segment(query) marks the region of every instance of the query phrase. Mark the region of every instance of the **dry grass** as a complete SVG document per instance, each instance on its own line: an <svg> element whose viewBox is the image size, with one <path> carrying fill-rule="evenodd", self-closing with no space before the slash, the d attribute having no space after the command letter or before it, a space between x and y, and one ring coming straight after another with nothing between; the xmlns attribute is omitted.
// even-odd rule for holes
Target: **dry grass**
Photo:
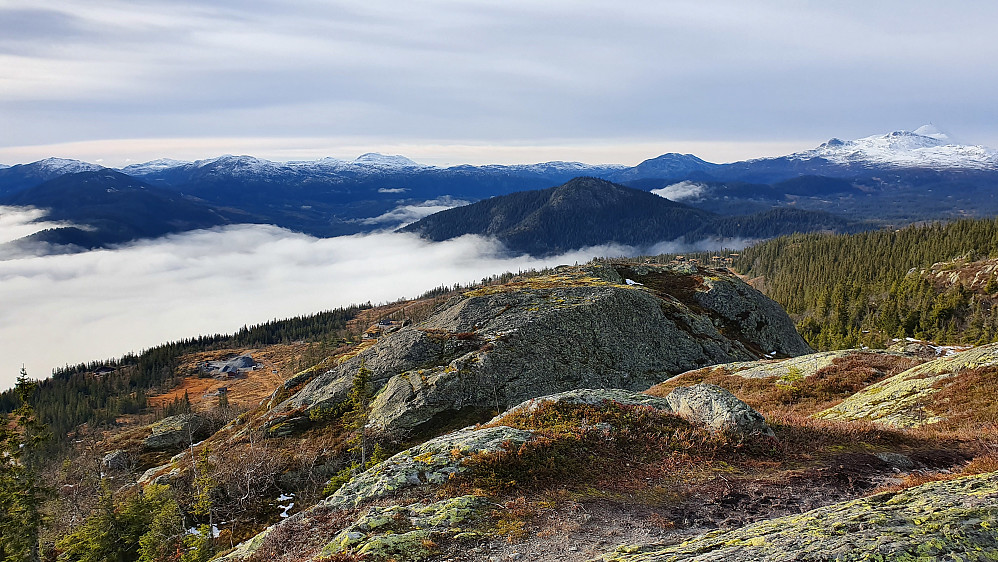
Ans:
<svg viewBox="0 0 998 562"><path fill-rule="evenodd" d="M204 396L217 391L221 387L228 387L228 399L231 406L252 407L268 396L294 374L295 368L301 361L317 344L302 343L298 344L277 344L260 348L237 348L189 354L182 357L177 373L189 373L178 386L164 393L147 398L151 407L164 407L187 394L195 410L207 409L217 404L217 396ZM259 369L225 380L197 376L199 364L205 361L221 360L243 354L251 354L255 360L262 365Z"/></svg>
<svg viewBox="0 0 998 562"><path fill-rule="evenodd" d="M936 424L942 429L955 432L960 432L972 436L987 432L996 433L998 426L998 365L960 371L957 376L939 381L935 386L939 390L930 397L926 407L931 412L946 419Z"/></svg>
<svg viewBox="0 0 998 562"><path fill-rule="evenodd" d="M312 512L308 518L298 518L289 520L278 526L265 538L261 547L248 558L246 562L296 562L310 559L316 555L330 538L353 521L356 515L353 511L320 509ZM359 562L363 557L345 553L322 559L328 562Z"/></svg>

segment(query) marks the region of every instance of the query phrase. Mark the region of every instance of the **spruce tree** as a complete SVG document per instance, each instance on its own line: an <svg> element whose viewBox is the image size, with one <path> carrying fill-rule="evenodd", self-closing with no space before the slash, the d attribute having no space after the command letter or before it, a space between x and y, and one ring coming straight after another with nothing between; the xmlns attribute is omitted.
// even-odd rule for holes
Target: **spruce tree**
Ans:
<svg viewBox="0 0 998 562"><path fill-rule="evenodd" d="M11 415L0 415L0 561L7 562L39 561L39 534L43 521L41 506L49 492L39 481L40 448L49 435L47 427L38 420L30 402L38 384L27 377L26 371L22 367L14 389L19 403Z"/></svg>

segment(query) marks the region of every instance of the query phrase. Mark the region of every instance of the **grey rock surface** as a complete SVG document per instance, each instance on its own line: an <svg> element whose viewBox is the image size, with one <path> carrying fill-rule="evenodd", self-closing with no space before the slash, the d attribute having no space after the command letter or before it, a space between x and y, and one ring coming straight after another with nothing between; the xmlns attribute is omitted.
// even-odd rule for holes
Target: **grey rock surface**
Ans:
<svg viewBox="0 0 998 562"><path fill-rule="evenodd" d="M577 389L571 391L530 399L508 410L502 414L492 419L488 424L497 424L510 415L533 412L543 405L551 403L562 403L596 405L609 401L624 405L635 406L646 406L672 413L672 408L666 399L641 393L619 389Z"/></svg>
<svg viewBox="0 0 998 562"><path fill-rule="evenodd" d="M696 425L723 432L742 436L757 435L775 435L762 415L724 388L710 384L700 384L692 386L675 388L665 399L676 414Z"/></svg>
<svg viewBox="0 0 998 562"><path fill-rule="evenodd" d="M151 434L142 442L145 448L155 450L174 449L186 446L197 441L202 437L206 436L209 431L208 422L198 414L189 413L168 417L151 424Z"/></svg>
<svg viewBox="0 0 998 562"><path fill-rule="evenodd" d="M766 354L789 357L810 351L779 306L725 271L690 267L650 266L616 268L608 266L562 267L555 274L467 292L442 305L425 321L381 337L376 343L328 371L289 381L283 393L291 395L278 404L268 425L277 434L309 423L309 412L316 408L334 408L344 400L361 363L373 371L372 382L379 392L373 403L371 423L380 429L432 433L457 419L467 423L481 421L529 398L581 388L617 388L641 390L681 372L715 363L757 359ZM624 285L622 276L642 283L638 285Z"/></svg>
<svg viewBox="0 0 998 562"><path fill-rule="evenodd" d="M101 462L103 469L113 471L121 471L126 470L132 466L132 459L126 450L118 449L107 453L103 458Z"/></svg>

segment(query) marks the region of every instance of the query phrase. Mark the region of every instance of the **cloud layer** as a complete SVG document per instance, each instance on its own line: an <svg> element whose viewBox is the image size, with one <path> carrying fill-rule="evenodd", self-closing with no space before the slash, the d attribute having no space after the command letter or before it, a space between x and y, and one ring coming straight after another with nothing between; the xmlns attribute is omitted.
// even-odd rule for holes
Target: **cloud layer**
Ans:
<svg viewBox="0 0 998 562"><path fill-rule="evenodd" d="M54 367L114 357L169 341L204 334L231 333L239 327L368 301L376 303L414 297L436 286L471 283L497 273L585 262L597 256L618 256L691 250L691 246L666 242L645 250L613 245L588 248L545 259L509 255L499 242L472 235L433 244L408 234L383 233L319 239L270 226L239 225L164 237L115 248L82 253L14 258L0 262L0 389L11 386L22 364L33 378L46 378ZM717 241L703 241L697 248L716 247ZM724 240L725 247L738 247L742 241ZM36 211L19 211L21 216L37 217Z"/></svg>
<svg viewBox="0 0 998 562"><path fill-rule="evenodd" d="M622 255L632 250L625 248L595 248L543 260L526 257L507 257L499 243L476 237L465 237L441 243L427 243L414 236L389 233L318 239L269 226L245 225L182 234L108 250L0 261L0 389L10 386L23 363L33 378L47 377L53 367L113 357L175 339L213 333L231 333L241 326L368 301L375 303L416 296L434 287L476 281L491 274L588 260L597 255Z"/></svg>

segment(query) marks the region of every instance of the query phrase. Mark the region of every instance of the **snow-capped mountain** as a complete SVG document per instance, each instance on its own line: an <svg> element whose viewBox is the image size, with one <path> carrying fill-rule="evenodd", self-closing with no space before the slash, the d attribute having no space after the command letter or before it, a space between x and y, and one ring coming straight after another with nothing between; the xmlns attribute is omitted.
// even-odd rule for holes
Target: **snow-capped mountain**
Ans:
<svg viewBox="0 0 998 562"><path fill-rule="evenodd" d="M167 158L163 158L143 163L129 165L120 169L121 172L133 176L139 176L192 164L191 162Z"/></svg>
<svg viewBox="0 0 998 562"><path fill-rule="evenodd" d="M102 170L103 166L89 163L77 160L58 158L53 157L41 160L24 166L30 166L35 168L41 172L60 175L63 174Z"/></svg>
<svg viewBox="0 0 998 562"><path fill-rule="evenodd" d="M897 168L925 168L942 170L959 169L991 170L998 169L998 151L986 147L954 144L946 134L928 124L913 131L899 131L852 140L832 139L814 149L793 154L789 158L799 160L822 158L830 162L843 165L882 166Z"/></svg>
<svg viewBox="0 0 998 562"><path fill-rule="evenodd" d="M399 155L385 155L378 153L367 153L358 157L350 163L350 167L366 167L378 169L380 171L390 171L416 169L434 168L431 166L420 164L406 157Z"/></svg>

